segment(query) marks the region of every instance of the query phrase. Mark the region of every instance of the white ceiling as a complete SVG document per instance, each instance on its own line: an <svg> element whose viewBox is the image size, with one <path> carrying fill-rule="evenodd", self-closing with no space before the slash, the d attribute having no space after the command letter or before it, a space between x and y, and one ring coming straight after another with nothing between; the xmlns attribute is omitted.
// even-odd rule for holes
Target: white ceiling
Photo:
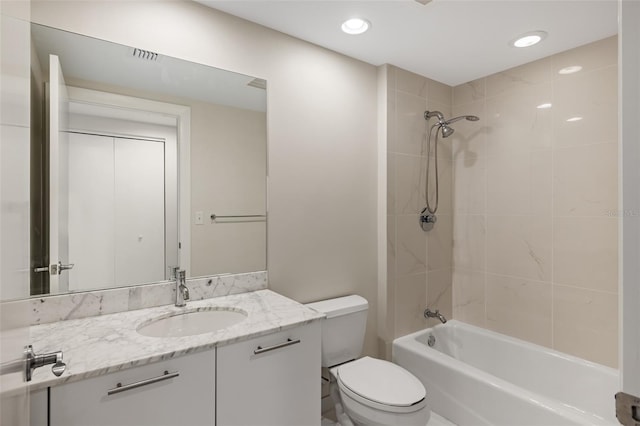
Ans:
<svg viewBox="0 0 640 426"><path fill-rule="evenodd" d="M617 33L617 0L434 0L425 5L412 0L380 0L358 1L330 0L235 0L231 1L195 0L203 4L375 65L389 63L444 83L454 86L559 52L613 35ZM543 29L549 35L543 42L530 48L518 49L508 46L509 41L522 33ZM372 23L372 28L365 34L354 36L344 34L340 29L342 22L351 17L365 18Z"/></svg>

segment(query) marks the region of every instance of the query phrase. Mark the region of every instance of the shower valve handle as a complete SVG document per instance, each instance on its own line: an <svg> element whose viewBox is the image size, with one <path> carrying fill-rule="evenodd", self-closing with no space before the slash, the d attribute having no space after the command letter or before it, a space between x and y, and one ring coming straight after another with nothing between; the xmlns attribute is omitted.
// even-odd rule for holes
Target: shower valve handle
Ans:
<svg viewBox="0 0 640 426"><path fill-rule="evenodd" d="M430 231L434 226L437 220L437 219L436 215L429 212L428 212L426 208L421 212L419 219L419 222L422 229L426 232L426 231Z"/></svg>
<svg viewBox="0 0 640 426"><path fill-rule="evenodd" d="M420 220L424 223L434 223L437 221L437 217L435 215L431 214L422 214Z"/></svg>

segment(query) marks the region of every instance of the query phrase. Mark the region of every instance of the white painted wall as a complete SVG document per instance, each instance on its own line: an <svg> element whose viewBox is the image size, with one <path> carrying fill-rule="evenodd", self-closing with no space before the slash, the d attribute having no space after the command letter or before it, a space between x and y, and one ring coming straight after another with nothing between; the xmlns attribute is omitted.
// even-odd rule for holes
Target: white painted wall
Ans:
<svg viewBox="0 0 640 426"><path fill-rule="evenodd" d="M0 231L0 300L27 296L29 292L29 229L30 224L29 203L29 167L29 153L30 139L29 135L30 103L29 89L30 79L29 61L30 53L30 37L28 21L30 13L28 1L13 2L0 0ZM0 363L10 362L20 358L29 339L28 329L23 326L28 323L29 311L11 309L10 305L0 303ZM29 425L29 408L28 389L20 373L0 374L0 424ZM13 388L15 392L4 392Z"/></svg>
<svg viewBox="0 0 640 426"><path fill-rule="evenodd" d="M369 325L365 349L370 355L376 353L376 287L377 273L376 252L377 230L377 91L375 67L268 29L188 1L124 2L103 1L75 2L46 0L32 2L32 18L35 22L119 43L131 45L188 60L264 78L268 81L268 132L269 176L268 267L272 289L299 301L304 302L358 292L370 301Z"/></svg>
<svg viewBox="0 0 640 426"><path fill-rule="evenodd" d="M3 5L0 26L0 46L1 50L0 69L0 163L0 240L0 279L3 284L10 282L10 286L0 285L0 299L4 300L24 297L29 295L29 283L30 243L29 234L30 222L29 199L29 160L30 140L29 136L30 118L30 35L28 22L3 13L7 5Z"/></svg>
<svg viewBox="0 0 640 426"><path fill-rule="evenodd" d="M198 102L192 104L191 177L191 190L192 216L197 212L203 212L204 220L202 225L196 224L193 217L191 221L191 239L192 249L190 276L257 271L266 269L266 224L265 220L248 222L244 219L222 219L214 221L210 219L211 214L222 215L266 215L266 113Z"/></svg>

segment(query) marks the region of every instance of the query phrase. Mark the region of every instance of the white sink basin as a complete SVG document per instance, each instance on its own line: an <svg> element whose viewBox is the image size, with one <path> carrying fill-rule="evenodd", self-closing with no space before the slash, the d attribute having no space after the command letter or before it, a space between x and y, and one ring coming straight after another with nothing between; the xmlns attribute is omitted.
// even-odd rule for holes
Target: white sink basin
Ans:
<svg viewBox="0 0 640 426"><path fill-rule="evenodd" d="M179 337L197 335L212 332L233 326L247 318L247 314L243 311L218 309L209 309L207 310L198 310L175 314L171 316L154 319L140 325L137 329L137 333L150 337Z"/></svg>

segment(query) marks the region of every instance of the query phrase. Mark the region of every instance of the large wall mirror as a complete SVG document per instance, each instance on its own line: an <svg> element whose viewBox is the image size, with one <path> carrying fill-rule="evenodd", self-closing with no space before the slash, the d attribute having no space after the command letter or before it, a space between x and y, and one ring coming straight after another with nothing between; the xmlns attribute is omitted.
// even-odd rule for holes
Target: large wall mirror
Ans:
<svg viewBox="0 0 640 426"><path fill-rule="evenodd" d="M142 284L169 280L172 267L180 266L190 277L266 270L266 84L264 80L181 60L152 52L99 40L43 26L31 24L31 296Z"/></svg>

